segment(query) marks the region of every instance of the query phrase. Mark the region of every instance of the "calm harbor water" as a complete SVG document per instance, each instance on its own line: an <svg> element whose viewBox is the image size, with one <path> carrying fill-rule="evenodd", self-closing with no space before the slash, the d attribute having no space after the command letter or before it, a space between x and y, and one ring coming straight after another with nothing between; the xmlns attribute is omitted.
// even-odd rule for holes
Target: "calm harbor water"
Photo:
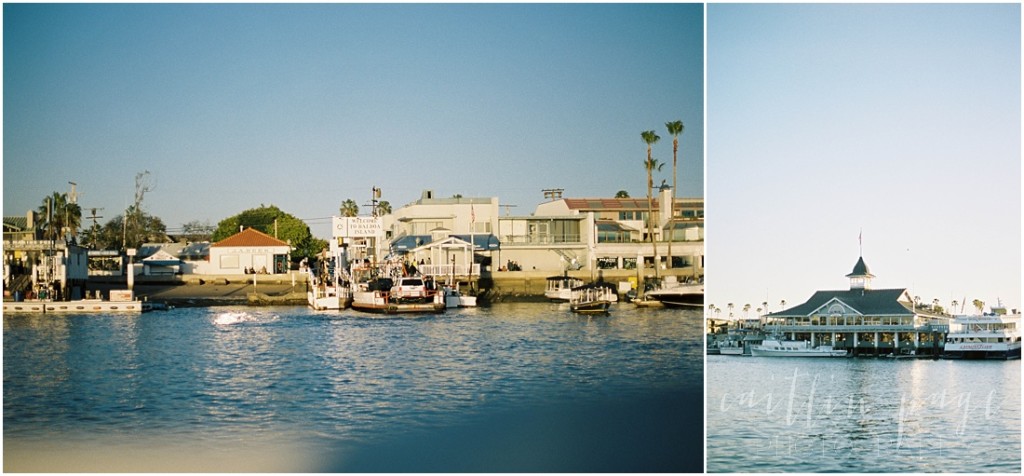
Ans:
<svg viewBox="0 0 1024 476"><path fill-rule="evenodd" d="M620 304L607 316L579 317L554 304L503 304L492 307L452 311L436 316L381 318L355 312L316 312L296 307L268 308L229 307L185 308L136 315L3 315L4 470L14 471L700 471L703 463L702 396L703 363L700 312L637 309Z"/></svg>
<svg viewBox="0 0 1024 476"><path fill-rule="evenodd" d="M707 471L712 472L986 472L1017 473L1021 472L1021 361L972 361L861 359L778 359L729 356L707 356Z"/></svg>

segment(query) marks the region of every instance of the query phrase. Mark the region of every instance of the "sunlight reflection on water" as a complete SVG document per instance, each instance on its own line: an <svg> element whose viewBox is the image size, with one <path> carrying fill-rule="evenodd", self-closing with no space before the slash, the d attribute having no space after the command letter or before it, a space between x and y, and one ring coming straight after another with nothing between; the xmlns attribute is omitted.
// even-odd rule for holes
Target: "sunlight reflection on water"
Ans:
<svg viewBox="0 0 1024 476"><path fill-rule="evenodd" d="M187 308L138 316L4 316L4 406L5 468L38 468L38 453L63 448L70 462L84 444L144 447L154 468L176 471L174 453L254 454L271 459L293 446L329 470L415 468L488 470L659 469L701 468L699 433L681 426L701 420L702 354L700 313L640 310L620 306L609 316L584 319L544 303L464 310L435 316L377 318L353 312L319 313L300 308ZM646 449L636 454L614 453L547 466L494 453L490 468L481 460L455 460L436 446L477 444L481 450L499 451L506 431L551 432L552 425L595 449L616 442L624 446L624 428L643 428L648 435L661 435L658 442L639 439ZM391 444L404 445L410 457L403 459L377 451ZM287 472L310 469L283 456L275 467ZM213 471L249 468L227 457ZM657 452L667 446L685 443L693 452ZM450 459L427 466L426 454L446 454ZM473 443L458 439L464 433L478 435ZM636 401L649 401L638 414L632 405ZM273 449L259 450L260 442L274 441Z"/></svg>

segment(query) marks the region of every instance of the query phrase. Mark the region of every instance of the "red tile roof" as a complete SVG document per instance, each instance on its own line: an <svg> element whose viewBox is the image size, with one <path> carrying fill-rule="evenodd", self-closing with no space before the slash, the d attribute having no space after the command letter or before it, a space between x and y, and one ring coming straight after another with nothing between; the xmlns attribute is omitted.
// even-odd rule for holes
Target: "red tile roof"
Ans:
<svg viewBox="0 0 1024 476"><path fill-rule="evenodd" d="M254 228L248 228L240 232L211 245L211 247L257 247L280 246L289 246L288 243L280 240L261 232Z"/></svg>

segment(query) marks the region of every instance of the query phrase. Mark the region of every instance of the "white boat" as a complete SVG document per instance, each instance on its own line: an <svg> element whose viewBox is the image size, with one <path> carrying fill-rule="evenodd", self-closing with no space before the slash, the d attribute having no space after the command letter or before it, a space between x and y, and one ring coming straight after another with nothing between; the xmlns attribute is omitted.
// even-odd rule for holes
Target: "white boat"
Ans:
<svg viewBox="0 0 1024 476"><path fill-rule="evenodd" d="M1020 359L1021 352L1020 314L1012 315L993 315L976 316L957 316L950 324L950 330L945 341L945 346L941 358L950 359Z"/></svg>
<svg viewBox="0 0 1024 476"><path fill-rule="evenodd" d="M347 308L352 303L352 292L350 284L341 267L336 264L342 261L340 256L328 257L325 252L317 262L318 268L309 268L307 292L308 305L315 310L339 310Z"/></svg>
<svg viewBox="0 0 1024 476"><path fill-rule="evenodd" d="M578 313L606 313L610 308L612 301L611 297L616 295L615 287L607 283L593 283L587 285L579 286L572 289L569 303L572 311Z"/></svg>
<svg viewBox="0 0 1024 476"><path fill-rule="evenodd" d="M659 301L666 307L703 307L704 301L704 286L702 283L684 284L679 284L667 281L663 287L659 289L648 291L645 295L646 299Z"/></svg>
<svg viewBox="0 0 1024 476"><path fill-rule="evenodd" d="M848 354L846 350L836 350L831 346L825 345L812 347L808 341L790 341L771 338L767 338L759 345L751 346L751 352L752 356L775 357L844 357Z"/></svg>
<svg viewBox="0 0 1024 476"><path fill-rule="evenodd" d="M446 286L443 288L445 304L447 308L470 307L477 307L477 300L476 296L471 296L462 294L459 289L450 286Z"/></svg>
<svg viewBox="0 0 1024 476"><path fill-rule="evenodd" d="M555 301L567 301L571 300L572 294L572 289L583 285L584 283L581 279L570 277L566 274L561 276L553 276L546 278L546 288L544 294L546 298Z"/></svg>
<svg viewBox="0 0 1024 476"><path fill-rule="evenodd" d="M728 339L728 340L717 341L717 347L721 355L743 355L744 351L743 341L739 340Z"/></svg>

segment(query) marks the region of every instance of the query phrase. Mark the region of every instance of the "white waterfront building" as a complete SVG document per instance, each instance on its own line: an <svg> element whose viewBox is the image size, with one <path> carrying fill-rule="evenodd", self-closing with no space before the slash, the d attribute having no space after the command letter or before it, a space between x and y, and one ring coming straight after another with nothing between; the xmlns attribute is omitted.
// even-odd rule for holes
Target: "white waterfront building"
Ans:
<svg viewBox="0 0 1024 476"><path fill-rule="evenodd" d="M501 216L501 206L497 197L461 197L439 198L430 190L424 191L420 199L395 210L384 218L385 239L392 253L407 254L410 261L435 266L455 261L455 265L468 265L465 253L458 253L472 243L477 265L484 264L483 271L533 271L554 274L570 271L636 270L640 262L645 269L668 269L668 239L672 239L673 273L685 277L703 276L703 198L677 198L670 210L660 204L672 202L670 188L662 188L654 202L656 251L646 235L647 199L619 198L555 198L537 206L533 215ZM443 243L447 251L443 252L430 245ZM445 263L436 262L443 255Z"/></svg>

